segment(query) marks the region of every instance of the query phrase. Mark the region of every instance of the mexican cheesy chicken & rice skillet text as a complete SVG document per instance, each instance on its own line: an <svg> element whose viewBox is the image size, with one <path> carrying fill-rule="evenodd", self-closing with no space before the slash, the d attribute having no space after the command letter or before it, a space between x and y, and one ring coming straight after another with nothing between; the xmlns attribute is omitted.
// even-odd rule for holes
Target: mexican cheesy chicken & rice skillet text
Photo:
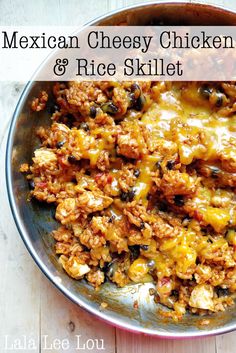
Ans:
<svg viewBox="0 0 236 353"><path fill-rule="evenodd" d="M107 279L122 287L130 283L154 282L156 287L149 290L154 299L173 310L163 310L163 315L179 320L188 311L199 314L221 311L234 303L233 298L236 291L236 144L236 83L104 82L70 82L54 84L55 107L50 128L41 127L36 131L42 146L35 150L31 166L23 163L21 171L26 173L31 190L31 196L42 202L52 203L56 205L55 217L61 225L51 233L55 240L55 250L62 266L69 276L77 280L84 278L97 290ZM48 92L41 92L40 96L32 101L32 110L41 111L47 106Z"/></svg>

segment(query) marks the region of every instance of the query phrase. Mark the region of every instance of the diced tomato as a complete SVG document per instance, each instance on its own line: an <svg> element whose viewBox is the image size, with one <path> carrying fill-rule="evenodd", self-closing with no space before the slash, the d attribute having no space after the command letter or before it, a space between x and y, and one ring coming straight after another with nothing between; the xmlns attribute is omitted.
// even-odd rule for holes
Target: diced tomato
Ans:
<svg viewBox="0 0 236 353"><path fill-rule="evenodd" d="M98 184L101 178L104 174L105 173L97 173L95 177L95 180Z"/></svg>
<svg viewBox="0 0 236 353"><path fill-rule="evenodd" d="M163 277L160 281L159 283L161 287L162 286L163 286L169 283L170 282L170 278L166 277Z"/></svg>
<svg viewBox="0 0 236 353"><path fill-rule="evenodd" d="M194 213L194 218L198 220L198 221L202 221L203 219L203 215L197 210L195 210Z"/></svg>
<svg viewBox="0 0 236 353"><path fill-rule="evenodd" d="M113 179L112 175L109 174L107 177L107 183L110 184L112 183Z"/></svg>
<svg viewBox="0 0 236 353"><path fill-rule="evenodd" d="M47 182L39 182L38 181L37 186L41 188L45 188L47 186Z"/></svg>
<svg viewBox="0 0 236 353"><path fill-rule="evenodd" d="M61 158L59 155L58 160L58 162L61 167L64 167L69 165L67 158L63 156Z"/></svg>

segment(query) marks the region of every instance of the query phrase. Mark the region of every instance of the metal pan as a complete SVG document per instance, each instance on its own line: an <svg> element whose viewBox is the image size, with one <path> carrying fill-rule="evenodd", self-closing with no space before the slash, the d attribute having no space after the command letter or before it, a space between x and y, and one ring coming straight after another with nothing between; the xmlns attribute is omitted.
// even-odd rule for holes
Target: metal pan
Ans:
<svg viewBox="0 0 236 353"><path fill-rule="evenodd" d="M224 333L236 329L236 311L232 308L222 313L213 314L207 317L210 323L206 326L201 325L202 318L194 315L187 314L181 322L177 323L167 319L163 319L157 312L157 306L147 292L151 284L131 285L121 289L110 283L106 283L98 293L84 281L76 281L68 277L59 265L57 258L53 250L53 241L49 233L57 226L54 216L54 208L35 202L28 202L27 198L29 191L25 178L19 171L19 166L24 162L30 162L36 144L34 134L36 126L49 123L49 113L44 111L42 115L31 111L28 104L42 89L49 91L53 83L45 82L37 82L37 73L32 81L28 83L23 92L15 110L9 132L6 156L6 175L8 194L13 216L20 234L28 250L39 267L55 286L69 298L83 308L100 318L114 325L134 331L166 338L178 338L204 336ZM141 25L154 24L162 21L168 25L236 25L236 14L226 9L197 3L161 2L159 3L148 3L126 8L113 12L91 22L87 25L117 25L121 24L134 25ZM108 307L101 312L100 308L101 301L108 303ZM133 304L135 300L139 300L139 309L134 309ZM47 61L42 64L40 70L47 65Z"/></svg>

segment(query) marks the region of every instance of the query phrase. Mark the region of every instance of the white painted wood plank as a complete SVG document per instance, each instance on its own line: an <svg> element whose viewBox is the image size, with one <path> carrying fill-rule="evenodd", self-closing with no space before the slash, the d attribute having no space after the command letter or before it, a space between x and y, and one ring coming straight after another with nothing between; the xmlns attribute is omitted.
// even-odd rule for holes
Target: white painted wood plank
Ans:
<svg viewBox="0 0 236 353"><path fill-rule="evenodd" d="M107 0L100 0L96 1L92 0L73 0L67 1L59 0L60 13L61 19L61 24L68 25L81 25L86 23L108 12L109 11L108 2Z"/></svg>
<svg viewBox="0 0 236 353"><path fill-rule="evenodd" d="M132 334L128 332L121 330L117 330L117 353L127 353L125 352L134 353L141 353L145 352L152 353L209 353L215 353L215 337L210 338L181 340L169 340L159 339L138 334Z"/></svg>
<svg viewBox="0 0 236 353"><path fill-rule="evenodd" d="M234 353L236 350L235 343L236 345L236 331L234 332L223 335L217 336L216 339L216 353Z"/></svg>
<svg viewBox="0 0 236 353"><path fill-rule="evenodd" d="M28 0L6 0L4 1L0 1L0 24L3 25L43 25L61 25L70 26L83 24L107 12L108 10L108 0L100 0L96 1L92 0L49 0L40 0L36 1Z"/></svg>
<svg viewBox="0 0 236 353"><path fill-rule="evenodd" d="M0 293L0 315L1 319L0 332L0 352L5 352L5 336L9 335L10 340L16 339L26 335L33 338L37 344L39 329L39 320L40 294L38 285L41 275L25 248L16 228L9 208L7 197L4 174L6 135L6 129L12 114L20 92L22 88L22 85L11 83L1 83L0 90L0 144L0 169L2 173L0 180L0 234L1 256L0 276L1 280ZM32 353L32 350L25 350L25 353ZM35 352L39 352L38 348Z"/></svg>
<svg viewBox="0 0 236 353"><path fill-rule="evenodd" d="M111 326L101 321L85 311L70 301L62 294L47 280L43 278L41 289L41 333L42 345L41 343L42 352L47 352L44 342L45 342L45 336L48 336L46 341L51 342L56 338L69 340L70 344L70 348L69 352L74 352L80 347L82 352L82 347L89 348L94 347L91 351L95 353L101 352L97 347L95 339L98 339L98 347L100 349L103 339L104 351L106 353L115 353L115 329ZM56 353L59 351L52 349L50 353ZM84 352L88 352L87 348Z"/></svg>

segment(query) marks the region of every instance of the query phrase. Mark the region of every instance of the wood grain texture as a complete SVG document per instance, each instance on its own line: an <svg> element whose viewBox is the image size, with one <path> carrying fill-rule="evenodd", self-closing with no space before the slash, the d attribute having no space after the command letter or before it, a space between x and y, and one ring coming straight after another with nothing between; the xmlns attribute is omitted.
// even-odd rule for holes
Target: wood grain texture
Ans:
<svg viewBox="0 0 236 353"><path fill-rule="evenodd" d="M215 338L210 338L190 340L168 340L153 338L147 336L128 333L122 330L117 330L117 353L124 353L128 352L131 353L144 353L142 352L154 353L158 352L159 353L215 353Z"/></svg>
<svg viewBox="0 0 236 353"><path fill-rule="evenodd" d="M0 275L1 279L0 294L0 314L1 318L0 333L0 351L3 352L2 348L4 345L4 335L9 335L14 339L28 332L29 336L38 339L39 325L39 313L40 303L39 288L38 284L42 275L28 253L27 253L14 224L7 200L5 181L4 177L0 177L0 182L0 230L1 258ZM1 145L0 146L0 167L3 175L5 159L6 130L19 96L23 86L16 83L1 83L0 90L0 109L1 113L0 136Z"/></svg>
<svg viewBox="0 0 236 353"><path fill-rule="evenodd" d="M48 335L49 342L55 338L68 338L71 343L69 353L75 352L76 344L76 335L81 335L84 342L89 338L104 338L105 353L139 353L143 352L148 353L231 353L235 351L234 343L236 339L236 333L227 334L222 336L192 340L167 341L124 331L105 324L78 307L62 295L41 273L26 250L14 224L8 204L4 177L3 172L0 181L0 239L2 258L0 269L1 284L0 289L0 352L4 353L9 351L4 349L4 336L7 334L14 338L26 335L41 341L43 335ZM40 0L36 1L28 0L0 0L0 24L5 25L80 25L111 10L140 2L139 0L49 0ZM6 136L7 128L17 101L23 88L23 84L16 82L5 82L0 84L0 169L4 171ZM212 0L210 2L236 9L236 1ZM42 342L34 352L58 352L58 350L43 350ZM23 353L32 353L32 350L24 350Z"/></svg>
<svg viewBox="0 0 236 353"><path fill-rule="evenodd" d="M63 339L68 338L70 341L70 345L71 351L76 351L78 344L78 336L81 335L80 342L80 347L86 344L87 340L91 338L104 339L105 353L115 353L115 328L95 318L67 299L56 289L47 280L43 279L41 282L41 299L40 297L41 306L40 310L41 318L40 332L42 339L41 346L44 347L43 339L48 335L48 341L52 342L54 338L59 337ZM94 348L91 352L96 353L102 352ZM50 352L56 353L56 350L51 350ZM41 352L45 352L43 348Z"/></svg>

